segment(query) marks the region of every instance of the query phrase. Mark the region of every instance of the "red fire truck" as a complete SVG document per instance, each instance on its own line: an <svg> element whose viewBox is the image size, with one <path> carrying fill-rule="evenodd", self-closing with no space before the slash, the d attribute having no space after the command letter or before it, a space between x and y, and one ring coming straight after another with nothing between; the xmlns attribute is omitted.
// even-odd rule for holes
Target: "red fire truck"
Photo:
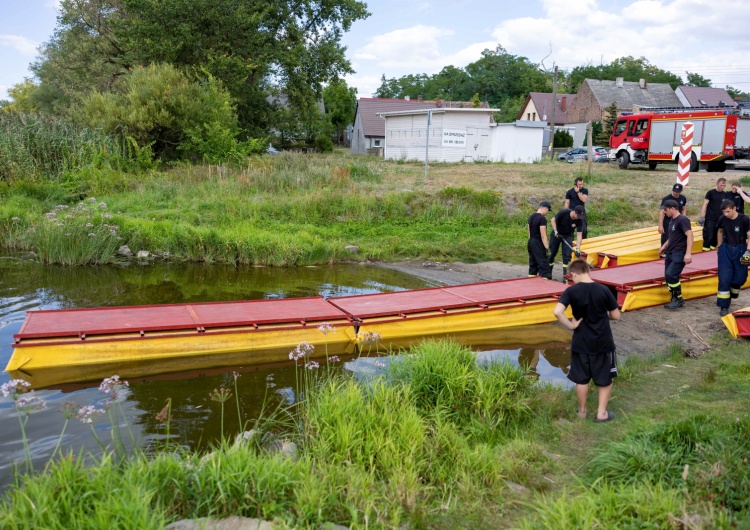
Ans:
<svg viewBox="0 0 750 530"><path fill-rule="evenodd" d="M748 148L750 144L750 119L731 114L728 110L718 110L704 111L694 111L648 113L623 115L616 120L610 139L609 160L617 160L620 168L625 169L632 163L647 163L650 169L655 169L659 163L677 163L680 149L682 125L689 120L694 126L692 150L691 172L706 170L710 172L724 172L729 164L738 167L745 166L750 167Z"/></svg>

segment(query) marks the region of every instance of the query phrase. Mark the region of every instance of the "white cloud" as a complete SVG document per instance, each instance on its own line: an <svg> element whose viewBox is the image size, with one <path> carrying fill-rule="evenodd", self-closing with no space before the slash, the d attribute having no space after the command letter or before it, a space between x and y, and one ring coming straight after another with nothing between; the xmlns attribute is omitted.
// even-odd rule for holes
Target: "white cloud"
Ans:
<svg viewBox="0 0 750 530"><path fill-rule="evenodd" d="M23 36L17 35L0 34L0 47L10 47L20 54L28 57L32 57L36 56L39 43Z"/></svg>
<svg viewBox="0 0 750 530"><path fill-rule="evenodd" d="M376 60L379 66L386 68L398 68L419 66L420 71L431 68L433 64L442 63L443 57L440 48L441 38L452 36L454 31L431 26L417 25L408 28L400 29L383 34L373 36L366 45L362 47L353 54L356 59Z"/></svg>

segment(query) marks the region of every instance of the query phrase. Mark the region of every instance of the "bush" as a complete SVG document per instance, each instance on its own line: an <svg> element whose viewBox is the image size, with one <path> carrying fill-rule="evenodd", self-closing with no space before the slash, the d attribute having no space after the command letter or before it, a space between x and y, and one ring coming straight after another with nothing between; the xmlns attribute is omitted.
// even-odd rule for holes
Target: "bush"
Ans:
<svg viewBox="0 0 750 530"><path fill-rule="evenodd" d="M315 140L315 147L322 152L333 152L334 148L333 141L326 135L318 135Z"/></svg>
<svg viewBox="0 0 750 530"><path fill-rule="evenodd" d="M143 68L137 68L124 77L116 91L104 93L94 93L83 100L84 118L89 125L107 132L133 137L138 146L152 146L156 155L165 158L175 158L180 154L201 158L210 163L222 162L243 154L241 146L237 141L237 117L229 94L217 80L210 76L193 82L184 73L167 64L156 64Z"/></svg>
<svg viewBox="0 0 750 530"><path fill-rule="evenodd" d="M564 130L556 130L554 137L554 146L557 147L566 148L573 147L574 141L573 137L568 131Z"/></svg>

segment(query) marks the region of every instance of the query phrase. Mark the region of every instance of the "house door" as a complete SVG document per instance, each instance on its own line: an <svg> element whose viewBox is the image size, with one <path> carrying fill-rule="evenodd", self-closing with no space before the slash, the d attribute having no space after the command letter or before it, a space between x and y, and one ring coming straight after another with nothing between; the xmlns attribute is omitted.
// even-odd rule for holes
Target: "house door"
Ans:
<svg viewBox="0 0 750 530"><path fill-rule="evenodd" d="M489 130L473 128L467 128L466 145L464 160L467 162L480 161L487 161L489 156L490 141L489 136Z"/></svg>

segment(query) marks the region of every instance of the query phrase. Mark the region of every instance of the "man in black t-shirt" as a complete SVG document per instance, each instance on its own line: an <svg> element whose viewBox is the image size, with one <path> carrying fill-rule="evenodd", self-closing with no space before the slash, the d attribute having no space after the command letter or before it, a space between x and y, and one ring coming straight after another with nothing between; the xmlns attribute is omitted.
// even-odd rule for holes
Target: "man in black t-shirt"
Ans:
<svg viewBox="0 0 750 530"><path fill-rule="evenodd" d="M538 275L551 280L551 268L549 264L549 257L550 253L547 232L547 223L546 216L551 207L550 203L542 200L537 211L530 216L527 223L527 234L528 236L527 249L529 257L529 276L532 277Z"/></svg>
<svg viewBox="0 0 750 530"><path fill-rule="evenodd" d="M567 191L565 197L564 207L573 210L577 206L581 206L585 213L585 205L588 199L588 190L584 186L583 178L577 177L574 182L574 187ZM584 216L580 229L581 234L584 239L587 237L587 221Z"/></svg>
<svg viewBox="0 0 750 530"><path fill-rule="evenodd" d="M567 266L571 259L573 243L573 234L577 231L576 248L580 249L582 238L582 230L581 226L585 221L585 213L583 207L579 205L572 209L563 208L554 216L551 222L552 226L552 237L550 241L550 253L549 260L550 270L552 270L555 258L562 244L563 272L563 284L566 280ZM576 249L576 256L579 257L580 251Z"/></svg>
<svg viewBox="0 0 750 530"><path fill-rule="evenodd" d="M585 260L577 259L570 262L569 273L574 284L563 292L553 312L559 323L573 331L571 346L571 366L567 377L576 384L576 392L578 403L578 416L585 419L587 412L586 405L590 381L593 380L598 389L598 408L594 420L598 422L608 422L615 417L607 408L613 384L613 378L617 376L614 340L608 320L619 320L620 314L616 299L608 287L593 281L589 275L590 267ZM569 320L564 313L568 306L572 308L573 318Z"/></svg>
<svg viewBox="0 0 750 530"><path fill-rule="evenodd" d="M723 216L718 223L717 249L718 263L718 282L717 303L722 317L728 314L731 300L738 297L741 288L747 280L748 274L748 267L746 262L750 262L750 218L737 212L736 206L733 200L727 199L721 204Z"/></svg>
<svg viewBox="0 0 750 530"><path fill-rule="evenodd" d="M750 197L743 191L741 187L741 183L737 182L733 182L731 185L731 191L726 193L730 196L728 198L732 199L736 206L737 211L740 215L745 213L744 208L746 202L750 203Z"/></svg>
<svg viewBox="0 0 750 530"><path fill-rule="evenodd" d="M658 230L661 235L661 244L663 245L668 238L668 226L671 219L664 214L664 203L669 200L673 200L677 202L681 214L685 215L687 199L682 193L683 189L683 185L679 183L675 183L672 188L672 193L664 197L661 201L660 205Z"/></svg>
<svg viewBox="0 0 750 530"><path fill-rule="evenodd" d="M722 201L727 198L731 198L725 191L726 183L726 179L722 177L717 180L715 189L709 190L705 195L698 222L699 224L703 225L703 251L712 250L716 248L717 224L722 215L721 206Z"/></svg>
<svg viewBox="0 0 750 530"><path fill-rule="evenodd" d="M673 200L667 200L663 206L665 215L671 219L668 228L668 239L659 250L659 255L665 255L665 280L672 298L664 307L670 309L675 309L684 306L680 280L680 275L686 264L692 262L693 233L690 221L686 216L680 213L678 203Z"/></svg>

